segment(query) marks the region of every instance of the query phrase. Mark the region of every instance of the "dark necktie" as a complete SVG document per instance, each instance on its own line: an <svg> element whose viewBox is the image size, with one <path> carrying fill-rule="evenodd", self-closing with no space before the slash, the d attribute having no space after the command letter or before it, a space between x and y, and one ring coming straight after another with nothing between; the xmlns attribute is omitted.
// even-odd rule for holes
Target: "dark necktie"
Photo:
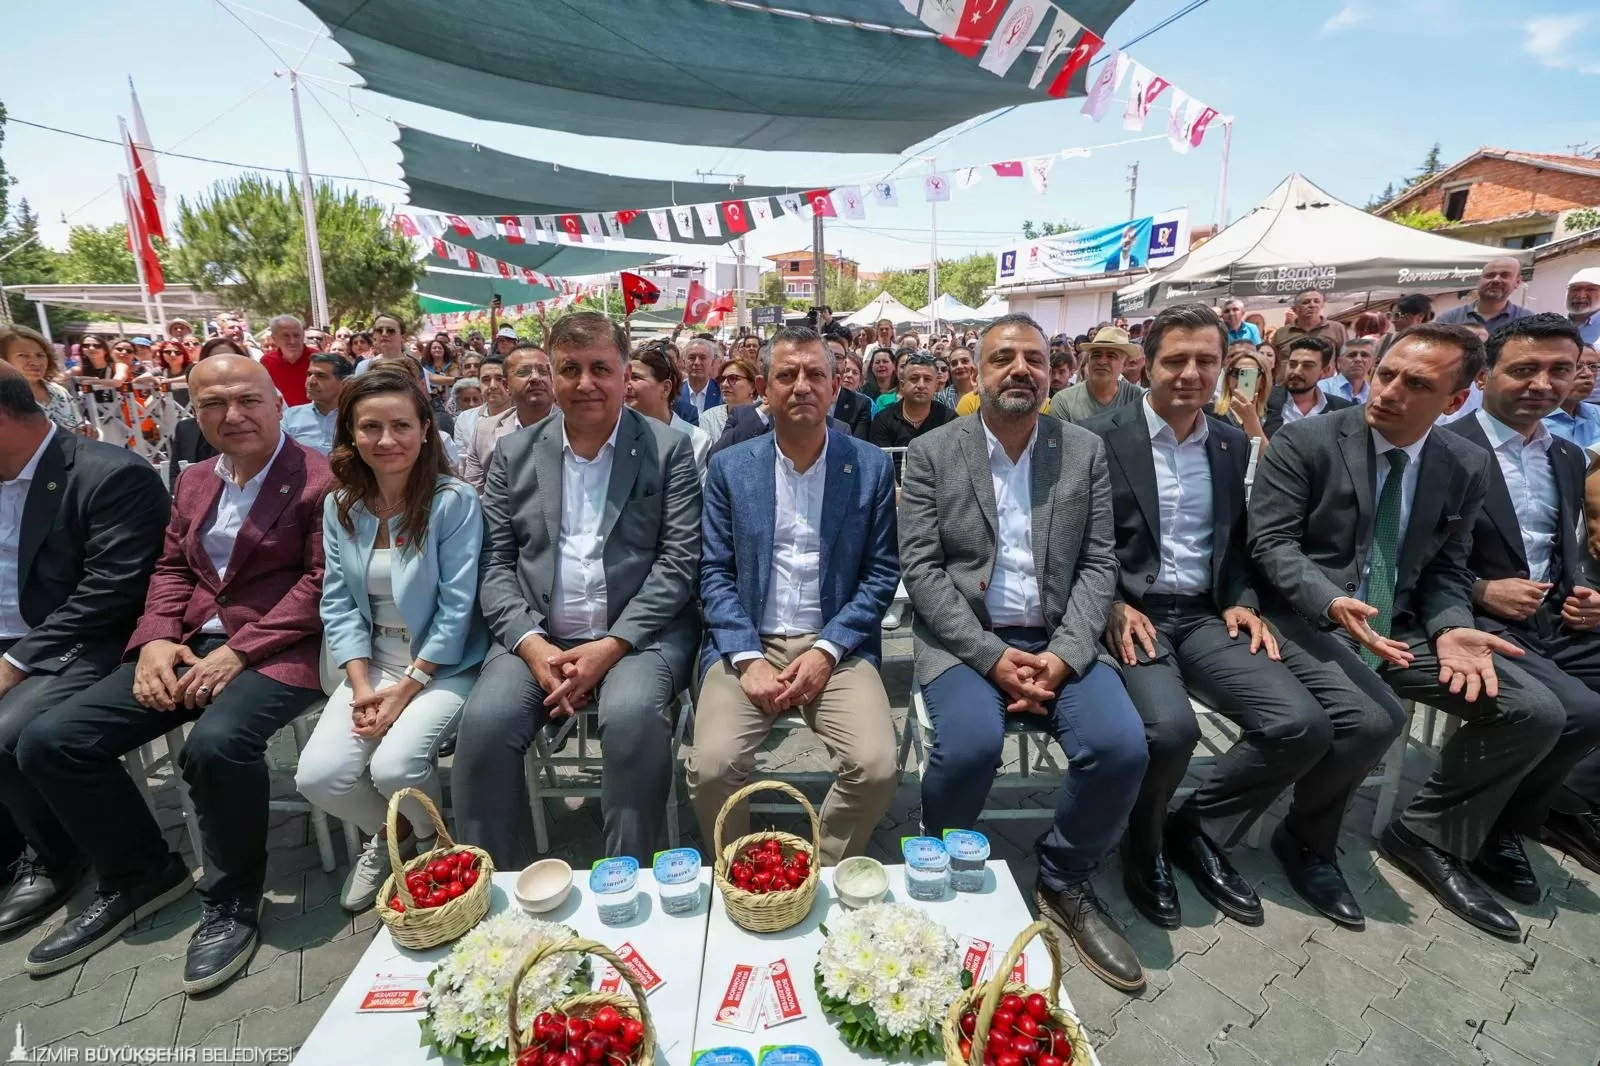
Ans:
<svg viewBox="0 0 1600 1066"><path fill-rule="evenodd" d="M1370 564L1366 591L1367 603L1379 612L1368 621L1371 629L1386 637L1390 635L1393 613L1395 585L1400 541L1400 522L1404 475L1409 456L1402 450L1395 448L1383 454L1391 467L1378 502L1370 550ZM1363 648L1361 653L1364 660L1376 670L1381 660L1370 650Z"/></svg>

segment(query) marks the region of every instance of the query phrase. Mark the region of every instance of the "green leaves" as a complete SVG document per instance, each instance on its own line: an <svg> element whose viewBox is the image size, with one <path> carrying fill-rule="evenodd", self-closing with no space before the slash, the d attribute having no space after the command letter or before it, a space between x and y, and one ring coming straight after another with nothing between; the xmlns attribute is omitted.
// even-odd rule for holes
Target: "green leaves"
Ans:
<svg viewBox="0 0 1600 1066"><path fill-rule="evenodd" d="M896 1036L883 1026L870 1006L832 997L825 992L821 972L814 972L814 986L824 1012L835 1020L836 1029L847 1046L881 1055L895 1062L943 1055L942 1034L925 1030L905 1036Z"/></svg>

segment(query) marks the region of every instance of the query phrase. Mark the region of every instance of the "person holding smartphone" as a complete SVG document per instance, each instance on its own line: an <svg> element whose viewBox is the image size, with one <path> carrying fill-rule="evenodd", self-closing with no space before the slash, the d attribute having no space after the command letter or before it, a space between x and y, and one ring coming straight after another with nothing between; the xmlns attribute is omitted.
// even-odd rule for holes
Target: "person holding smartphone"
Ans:
<svg viewBox="0 0 1600 1066"><path fill-rule="evenodd" d="M1260 438L1265 445L1266 435L1262 425L1272 387L1272 382L1263 357L1257 353L1237 350L1226 361L1221 395L1214 405L1213 413L1218 417L1227 419L1242 428L1250 439Z"/></svg>

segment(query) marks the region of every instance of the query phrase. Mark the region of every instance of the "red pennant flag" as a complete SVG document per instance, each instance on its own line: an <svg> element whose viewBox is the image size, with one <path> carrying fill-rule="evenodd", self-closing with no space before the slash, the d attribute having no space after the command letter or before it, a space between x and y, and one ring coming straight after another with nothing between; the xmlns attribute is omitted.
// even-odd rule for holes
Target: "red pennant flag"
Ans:
<svg viewBox="0 0 1600 1066"><path fill-rule="evenodd" d="M659 288L645 277L629 272L622 272L620 275L626 315L631 315L637 306L650 306L656 302L660 294Z"/></svg>
<svg viewBox="0 0 1600 1066"><path fill-rule="evenodd" d="M434 238L432 243L433 245L433 254L441 259L450 257L445 243L439 238Z"/></svg>
<svg viewBox="0 0 1600 1066"><path fill-rule="evenodd" d="M627 209L616 212L619 225L625 227L633 221L639 216L640 212L636 210Z"/></svg>
<svg viewBox="0 0 1600 1066"><path fill-rule="evenodd" d="M468 269L475 270L479 270L479 259L477 253L471 249L466 249L468 264Z"/></svg>
<svg viewBox="0 0 1600 1066"><path fill-rule="evenodd" d="M1201 112L1195 121L1190 133L1190 142L1192 146L1199 147L1210 123L1217 117L1218 113L1215 109L1207 106Z"/></svg>
<svg viewBox="0 0 1600 1066"><path fill-rule="evenodd" d="M953 34L941 37L940 41L967 58L975 58L983 48L999 21L1005 7L1003 0L965 0L960 20Z"/></svg>
<svg viewBox="0 0 1600 1066"><path fill-rule="evenodd" d="M1071 78L1089 63L1104 43L1103 39L1088 29L1084 29L1079 39L1055 78L1047 88L1048 96L1059 98L1066 96Z"/></svg>
<svg viewBox="0 0 1600 1066"><path fill-rule="evenodd" d="M804 195L806 199L816 214L826 218L832 218L837 216L829 191L825 189L808 190Z"/></svg>
<svg viewBox="0 0 1600 1066"><path fill-rule="evenodd" d="M683 325L694 325L704 322L711 309L711 293L697 280L691 282L684 313Z"/></svg>
<svg viewBox="0 0 1600 1066"><path fill-rule="evenodd" d="M461 236L472 236L472 231L464 219L457 215L448 215L447 218L453 229Z"/></svg>
<svg viewBox="0 0 1600 1066"><path fill-rule="evenodd" d="M745 204L739 200L732 200L721 203L720 207L728 232L738 234L746 232L751 228Z"/></svg>
<svg viewBox="0 0 1600 1066"><path fill-rule="evenodd" d="M522 279L526 284L533 285L539 284L536 279L537 275L535 271L530 268L523 267L521 270Z"/></svg>
<svg viewBox="0 0 1600 1066"><path fill-rule="evenodd" d="M498 268L501 276L508 279L513 277L512 265L502 260L498 261Z"/></svg>
<svg viewBox="0 0 1600 1066"><path fill-rule="evenodd" d="M731 313L735 310L735 294L733 289L719 294L712 306L712 312Z"/></svg>
<svg viewBox="0 0 1600 1066"><path fill-rule="evenodd" d="M420 236L420 232L409 215L403 214L395 214L394 219L395 228L407 238Z"/></svg>
<svg viewBox="0 0 1600 1066"><path fill-rule="evenodd" d="M564 214L559 217L559 223L565 233L579 242L583 239L584 230L581 219L575 214Z"/></svg>
<svg viewBox="0 0 1600 1066"><path fill-rule="evenodd" d="M1023 176L1023 166L1021 162L1016 160L990 164L994 172L998 177L1015 177L1019 178Z"/></svg>
<svg viewBox="0 0 1600 1066"><path fill-rule="evenodd" d="M505 228L505 239L512 244L521 244L525 243L519 219L514 215L501 216L499 220Z"/></svg>

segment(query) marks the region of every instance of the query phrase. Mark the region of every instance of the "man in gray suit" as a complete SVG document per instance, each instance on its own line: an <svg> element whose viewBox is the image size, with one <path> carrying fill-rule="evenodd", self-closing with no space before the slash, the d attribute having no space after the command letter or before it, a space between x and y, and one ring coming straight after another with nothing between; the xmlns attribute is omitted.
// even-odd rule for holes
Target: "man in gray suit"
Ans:
<svg viewBox="0 0 1600 1066"><path fill-rule="evenodd" d="M1338 668L1370 694L1374 675L1402 699L1413 699L1462 718L1462 727L1444 748L1438 769L1378 841L1381 852L1465 921L1496 936L1519 938L1518 924L1467 869L1484 849L1496 820L1526 774L1544 758L1565 727L1566 713L1553 693L1513 662L1522 649L1474 626L1469 558L1473 526L1489 485L1489 454L1458 435L1432 431L1438 417L1458 411L1486 358L1477 337L1463 327L1431 323L1401 333L1377 365L1366 404L1283 426L1262 455L1249 505L1249 546L1254 562L1277 597L1262 606L1285 638Z"/></svg>
<svg viewBox="0 0 1600 1066"><path fill-rule="evenodd" d="M498 415L479 419L469 446L462 457L462 477L478 491L483 492L491 458L500 440L514 431L537 424L550 414L554 403L551 360L544 350L529 341L515 347L496 371L504 374L513 401L512 406Z"/></svg>
<svg viewBox="0 0 1600 1066"><path fill-rule="evenodd" d="M922 784L923 827L929 834L975 824L992 784L1008 719L1053 732L1072 763L1051 827L1038 841L1040 870L1034 893L1040 912L1074 946L1088 968L1119 990L1138 991L1146 980L1136 953L1093 892L1089 879L1113 844L1134 801L1148 760L1143 727L1113 667L1097 661L1098 640L1105 627L1117 581L1112 505L1104 443L1086 430L1038 414L1050 377L1045 334L1029 316L1014 313L999 319L982 334L978 363L981 410L914 440L907 453L900 507L900 550L904 583L915 608L915 672L936 734Z"/></svg>
<svg viewBox="0 0 1600 1066"><path fill-rule="evenodd" d="M549 334L558 411L537 424L502 439L491 460L483 494L485 533L480 566L480 604L494 640L477 683L464 706L456 756L456 817L462 839L486 848L501 868L516 869L531 856L525 845L529 806L523 770L524 754L544 722L597 702L603 776L601 800L607 853L649 860L657 845L670 784L671 706L686 683L701 631L693 598L700 557L701 492L689 437L623 407L628 348L623 330L597 313L583 312L560 319Z"/></svg>

